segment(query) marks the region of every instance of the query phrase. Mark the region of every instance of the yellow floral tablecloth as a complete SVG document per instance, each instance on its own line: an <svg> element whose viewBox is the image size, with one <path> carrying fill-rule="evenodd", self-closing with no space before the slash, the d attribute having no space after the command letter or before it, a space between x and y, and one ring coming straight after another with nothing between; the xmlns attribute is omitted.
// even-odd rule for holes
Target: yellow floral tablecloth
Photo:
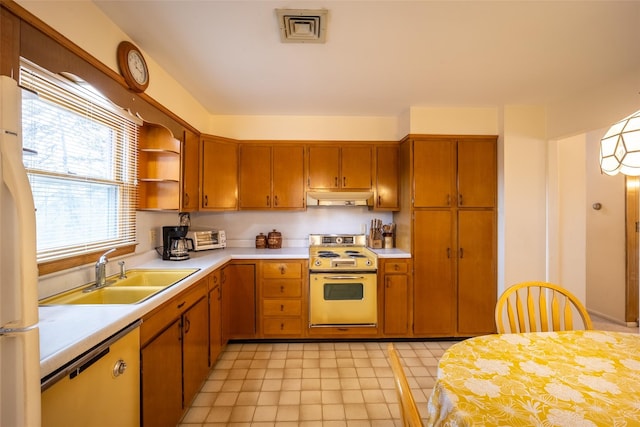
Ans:
<svg viewBox="0 0 640 427"><path fill-rule="evenodd" d="M571 331L539 333L491 335L476 337L454 344L443 355L438 366L438 378L428 402L428 426L563 426L572 427L595 426L640 426L640 334L597 331Z"/></svg>

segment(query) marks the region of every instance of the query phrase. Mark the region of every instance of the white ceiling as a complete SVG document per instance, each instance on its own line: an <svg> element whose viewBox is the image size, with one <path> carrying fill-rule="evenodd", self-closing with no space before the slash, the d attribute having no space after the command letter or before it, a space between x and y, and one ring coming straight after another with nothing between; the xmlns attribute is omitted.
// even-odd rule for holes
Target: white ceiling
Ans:
<svg viewBox="0 0 640 427"><path fill-rule="evenodd" d="M412 106L495 106L519 104L543 105L574 96L640 67L640 1L451 1L415 0L411 1L263 0L201 1L179 0L152 1L126 0L93 0L133 41L179 82L213 115L308 115L397 116ZM326 8L329 12L326 44L301 44L281 43L275 8Z"/></svg>

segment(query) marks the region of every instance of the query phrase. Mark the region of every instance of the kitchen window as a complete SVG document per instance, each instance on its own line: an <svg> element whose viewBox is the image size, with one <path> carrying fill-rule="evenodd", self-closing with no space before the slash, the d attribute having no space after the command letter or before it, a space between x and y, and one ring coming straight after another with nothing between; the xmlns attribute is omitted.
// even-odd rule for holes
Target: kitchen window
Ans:
<svg viewBox="0 0 640 427"><path fill-rule="evenodd" d="M136 201L137 139L139 123L99 94L91 86L72 75L58 76L23 60L19 83L24 87L22 105L23 160L32 189L36 210L37 236L37 256L39 264L64 259L83 257L112 248L134 245L136 236Z"/></svg>

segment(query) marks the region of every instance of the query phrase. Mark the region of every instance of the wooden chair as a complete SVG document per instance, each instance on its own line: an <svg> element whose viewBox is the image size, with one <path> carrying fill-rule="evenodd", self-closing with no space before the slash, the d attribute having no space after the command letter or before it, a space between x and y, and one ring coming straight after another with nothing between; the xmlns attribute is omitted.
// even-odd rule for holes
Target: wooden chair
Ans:
<svg viewBox="0 0 640 427"><path fill-rule="evenodd" d="M421 418L411 391L397 352L394 347L393 343L388 343L388 350L390 363L394 376L394 380L398 397L400 409L403 425L406 427L419 427L423 426Z"/></svg>
<svg viewBox="0 0 640 427"><path fill-rule="evenodd" d="M497 303L495 311L495 320L498 333L513 333L583 329L588 330L593 328L590 317L584 306L575 296L565 289L557 285L549 283L532 281L520 283L512 286L504 291ZM574 325L574 319L582 319L582 324Z"/></svg>

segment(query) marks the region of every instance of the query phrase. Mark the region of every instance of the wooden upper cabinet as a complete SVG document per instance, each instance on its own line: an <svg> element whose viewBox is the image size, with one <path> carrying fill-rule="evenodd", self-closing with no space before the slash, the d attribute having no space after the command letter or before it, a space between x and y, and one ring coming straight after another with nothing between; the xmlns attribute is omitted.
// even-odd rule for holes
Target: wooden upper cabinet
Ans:
<svg viewBox="0 0 640 427"><path fill-rule="evenodd" d="M380 210L399 210L399 170L398 147L396 144L391 146L376 146L376 158L375 203L374 208Z"/></svg>
<svg viewBox="0 0 640 427"><path fill-rule="evenodd" d="M422 140L418 139L414 141L414 180L415 184L414 207L495 207L497 195L496 181L497 177L496 137L476 137L466 139L444 139Z"/></svg>
<svg viewBox="0 0 640 427"><path fill-rule="evenodd" d="M274 146L272 149L272 169L273 197L272 202L273 208L284 209L302 209L305 207L304 190L304 146Z"/></svg>
<svg viewBox="0 0 640 427"><path fill-rule="evenodd" d="M454 203L455 193L455 140L414 140L414 183L415 187L414 202L414 207L449 207Z"/></svg>
<svg viewBox="0 0 640 427"><path fill-rule="evenodd" d="M266 209L271 208L272 204L271 197L271 146L244 145L240 145L239 154L239 209Z"/></svg>
<svg viewBox="0 0 640 427"><path fill-rule="evenodd" d="M308 151L309 164L307 185L309 189L371 190L372 184L372 146L344 146L309 146Z"/></svg>
<svg viewBox="0 0 640 427"><path fill-rule="evenodd" d="M495 207L497 196L497 146L495 137L489 137L485 139L459 140L458 145L457 167L458 171L458 207Z"/></svg>
<svg viewBox="0 0 640 427"><path fill-rule="evenodd" d="M184 133L181 155L182 153L182 176L181 211L186 212L197 211L199 203L199 141L199 135L187 130Z"/></svg>
<svg viewBox="0 0 640 427"><path fill-rule="evenodd" d="M309 164L308 171L308 188L315 189L336 189L340 188L340 148L333 146L314 146L308 148L308 160Z"/></svg>
<svg viewBox="0 0 640 427"><path fill-rule="evenodd" d="M304 147L291 145L264 145L240 144L239 209L304 209L304 199Z"/></svg>
<svg viewBox="0 0 640 427"><path fill-rule="evenodd" d="M201 137L200 175L201 183L200 210L237 210L238 170L238 144L218 137L210 136Z"/></svg>
<svg viewBox="0 0 640 427"><path fill-rule="evenodd" d="M342 182L341 184L343 189L358 189L369 190L372 186L372 148L369 146L343 146L341 152L341 164Z"/></svg>
<svg viewBox="0 0 640 427"><path fill-rule="evenodd" d="M12 76L17 81L19 73L20 43L20 19L4 8L0 8L0 75Z"/></svg>
<svg viewBox="0 0 640 427"><path fill-rule="evenodd" d="M138 209L145 210L178 210L180 206L180 197L181 141L175 138L170 130L162 125L151 123L144 123L140 130L138 150L138 185L139 194Z"/></svg>

